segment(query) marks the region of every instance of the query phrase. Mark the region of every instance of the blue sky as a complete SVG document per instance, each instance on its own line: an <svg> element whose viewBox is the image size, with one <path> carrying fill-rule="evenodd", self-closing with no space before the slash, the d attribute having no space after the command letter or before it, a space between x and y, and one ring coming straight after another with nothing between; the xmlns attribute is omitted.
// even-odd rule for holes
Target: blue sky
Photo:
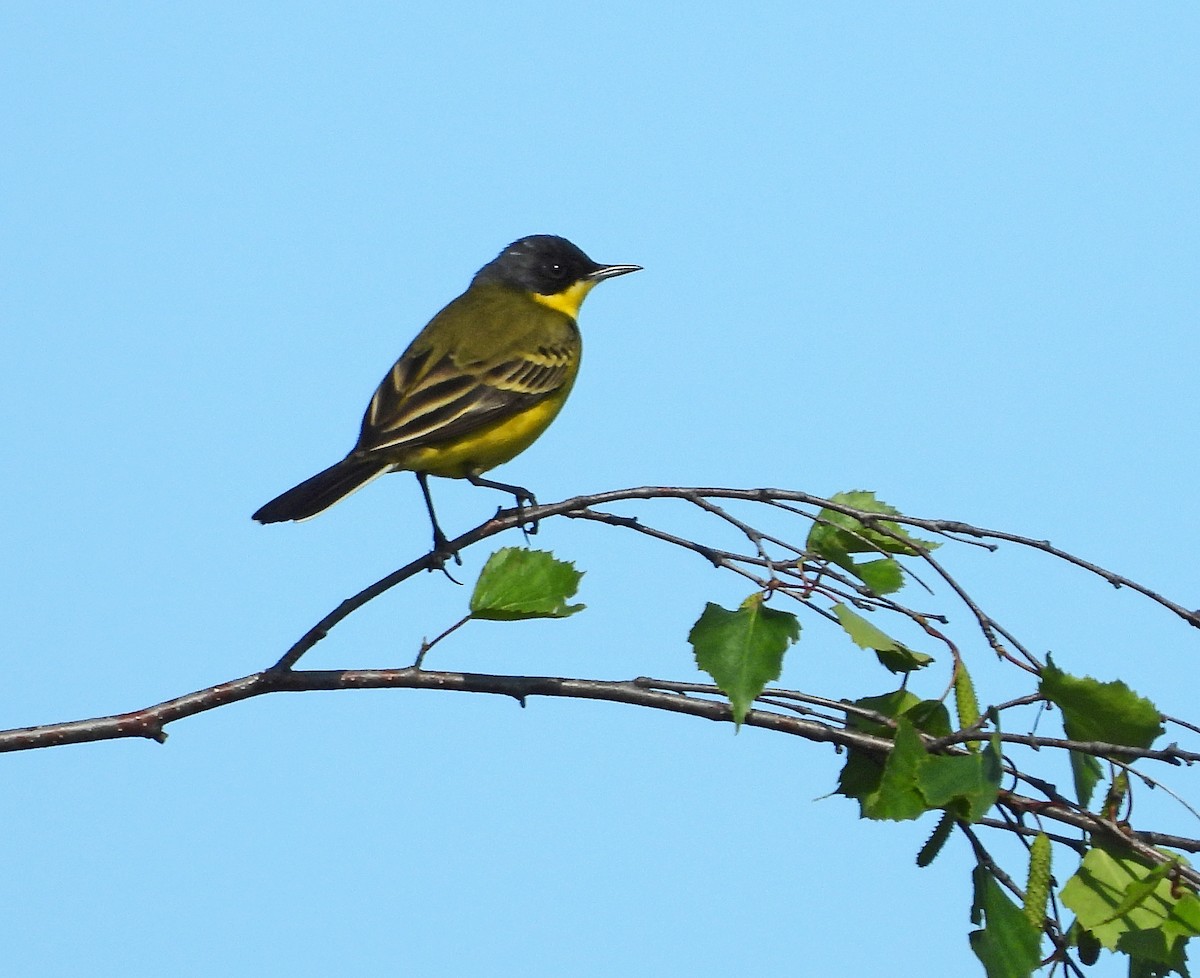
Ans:
<svg viewBox="0 0 1200 978"><path fill-rule="evenodd" d="M1195 487L1200 137L1200 13L1188 5L1025 6L752 4L736 11L617 1L593 6L8 4L0 13L0 268L0 450L6 455L3 727L126 711L266 666L339 600L420 553L429 532L412 477L386 478L309 524L257 527L248 514L350 448L369 393L418 328L506 243L527 233L563 233L600 261L641 263L645 271L598 288L582 311L586 358L572 400L547 436L495 476L531 486L542 500L641 483L775 485L821 493L868 487L906 511L1002 527L1051 540L1197 606ZM966 943L969 861L960 848L922 872L912 858L931 825L858 823L848 801L828 799L839 764L832 752L772 735L602 704L375 691L266 697L176 724L167 744L109 743L6 756L3 943L9 974L309 974L538 975L978 972ZM696 677L684 636L706 600L734 605L746 589L694 560L600 528L558 522L535 540L583 568L586 613L564 622L476 623L432 652L429 668L605 677ZM1170 713L1192 708L1196 635L1139 599L1009 550L947 558L1001 620L1069 671L1125 678ZM465 591L429 574L370 606L304 660L312 669L401 665L464 609ZM883 692L887 681L830 629L808 622L783 681L828 696ZM445 527L461 531L492 512L494 494L444 481L435 487ZM1196 834L1177 808L1161 808L1167 826Z"/></svg>

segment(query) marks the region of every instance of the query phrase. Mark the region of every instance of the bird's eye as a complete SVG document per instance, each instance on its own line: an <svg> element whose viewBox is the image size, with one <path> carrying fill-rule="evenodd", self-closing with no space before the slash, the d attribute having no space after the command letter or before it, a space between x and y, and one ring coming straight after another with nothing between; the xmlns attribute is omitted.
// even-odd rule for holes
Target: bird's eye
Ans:
<svg viewBox="0 0 1200 978"><path fill-rule="evenodd" d="M562 278L565 272L564 266L560 263L550 263L547 267L547 273L553 278L557 279Z"/></svg>

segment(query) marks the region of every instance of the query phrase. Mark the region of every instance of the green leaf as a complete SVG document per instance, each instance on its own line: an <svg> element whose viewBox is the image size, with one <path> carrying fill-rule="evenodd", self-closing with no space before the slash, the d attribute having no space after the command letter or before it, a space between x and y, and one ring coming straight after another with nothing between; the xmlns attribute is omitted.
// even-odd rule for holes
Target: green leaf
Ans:
<svg viewBox="0 0 1200 978"><path fill-rule="evenodd" d="M902 567L897 561L889 557L854 564L846 568L851 571L876 595L885 595L901 590L904 584Z"/></svg>
<svg viewBox="0 0 1200 978"><path fill-rule="evenodd" d="M919 733L942 737L950 732L949 713L940 701L922 701L905 689L881 696L864 698L854 704L897 720L893 749L885 760L863 750L851 749L839 775L836 792L859 801L861 818L907 821L931 809L943 808L959 819L974 822L983 817L996 801L1002 772L996 745L991 745L981 753L936 755L927 753ZM869 719L848 714L848 726L881 737L893 737L892 729Z"/></svg>
<svg viewBox="0 0 1200 978"><path fill-rule="evenodd" d="M1130 883L1126 887L1121 900L1111 913L1109 919L1125 916L1138 907L1144 904L1152 895L1160 882L1167 878L1172 869L1173 863L1165 863L1154 866L1145 876Z"/></svg>
<svg viewBox="0 0 1200 978"><path fill-rule="evenodd" d="M582 575L571 563L557 560L550 553L510 547L498 550L489 557L480 574L470 600L470 614L474 619L507 621L540 618L564 618L584 609L584 604L567 605L565 601L575 595Z"/></svg>
<svg viewBox="0 0 1200 978"><path fill-rule="evenodd" d="M835 792L859 802L860 818L869 818L868 810L877 799L884 768L883 762L873 755L860 751L851 750L838 776Z"/></svg>
<svg viewBox="0 0 1200 978"><path fill-rule="evenodd" d="M753 701L771 681L779 677L786 648L799 639L800 625L795 615L764 607L762 593L754 593L735 611L729 611L709 602L688 635L699 668L708 673L729 698L737 728L741 725Z"/></svg>
<svg viewBox="0 0 1200 978"><path fill-rule="evenodd" d="M863 617L852 611L845 604L835 604L832 609L839 622L855 644L862 648L874 651L880 662L892 673L907 673L927 666L934 661L933 657L911 650L885 633Z"/></svg>
<svg viewBox="0 0 1200 978"><path fill-rule="evenodd" d="M901 525L891 520L872 521L869 525L852 516L827 508L821 510L808 536L807 548L842 566L847 555L868 552L914 556L925 550L935 549L940 544L915 538ZM888 516L902 516L897 509L877 499L872 491L850 491L836 494L829 500L860 511Z"/></svg>
<svg viewBox="0 0 1200 978"><path fill-rule="evenodd" d="M1164 978L1174 972L1185 977L1189 974L1186 967L1186 942L1182 940L1168 942L1165 934L1160 931L1136 931L1122 935L1117 950L1130 956L1129 971L1130 978Z"/></svg>
<svg viewBox="0 0 1200 978"><path fill-rule="evenodd" d="M923 702L916 695L905 689L900 689L882 695L866 697L851 701L842 701L895 720ZM852 728L890 739L894 736L894 728L855 714L849 714L847 719L848 725Z"/></svg>
<svg viewBox="0 0 1200 978"><path fill-rule="evenodd" d="M885 762L876 756L851 749L838 779L837 792L860 802L860 817L867 817L866 808L878 792ZM881 695L861 698L854 701L843 701L895 720L923 702L908 690L900 689ZM895 728L849 712L847 716L847 727L891 740L895 734Z"/></svg>
<svg viewBox="0 0 1200 978"><path fill-rule="evenodd" d="M949 756L929 755L918 772L917 785L929 807L944 808L965 821L976 822L990 810L998 797L999 779L994 776L986 751L982 753Z"/></svg>
<svg viewBox="0 0 1200 978"><path fill-rule="evenodd" d="M984 966L988 978L1029 978L1041 963L1041 931L1030 924L1023 911L1010 900L990 873L980 865L974 869L975 898L972 913L972 921L977 923L982 919L985 923L984 928L971 932L969 938L972 949Z"/></svg>
<svg viewBox="0 0 1200 978"><path fill-rule="evenodd" d="M900 590L904 585L903 568L889 554L914 556L938 546L935 542L921 540L913 536L894 520L861 519L825 507L816 517L806 542L807 550L833 563L859 578L873 594L884 595ZM885 516L900 516L899 511L875 498L872 492L856 491L836 495L830 500L865 512ZM851 554L870 553L882 555L877 559L857 563Z"/></svg>
<svg viewBox="0 0 1200 978"><path fill-rule="evenodd" d="M1095 757L1074 751L1069 751L1069 756L1077 799L1080 805L1085 809L1089 806L1096 785L1102 777L1102 766Z"/></svg>
<svg viewBox="0 0 1200 978"><path fill-rule="evenodd" d="M1062 902L1075 913L1080 924L1110 950L1127 950L1137 956L1171 967L1181 958L1183 941L1200 934L1200 901L1185 891L1175 892L1164 868L1151 866L1127 855L1096 846L1088 851L1076 873L1068 880L1061 893Z"/></svg>
<svg viewBox="0 0 1200 978"><path fill-rule="evenodd" d="M941 737L948 736L952 733L948 711L943 703L938 700L922 700L903 712L905 716L921 732L934 737Z"/></svg>
<svg viewBox="0 0 1200 978"><path fill-rule="evenodd" d="M1095 741L1148 749L1156 738L1164 733L1158 709L1148 700L1131 691L1124 682L1100 682L1094 679L1074 677L1059 670L1048 656L1039 687L1040 693L1062 709L1065 732L1070 740Z"/></svg>
<svg viewBox="0 0 1200 978"><path fill-rule="evenodd" d="M908 820L917 818L931 807L917 787L918 773L928 757L918 733L911 723L902 718L898 722L894 746L885 763L878 790L863 807L863 814L866 818L881 820Z"/></svg>
<svg viewBox="0 0 1200 978"><path fill-rule="evenodd" d="M1200 898L1190 891L1183 891L1173 909L1172 917L1179 922L1178 932L1193 935L1200 935Z"/></svg>
<svg viewBox="0 0 1200 978"><path fill-rule="evenodd" d="M995 804L1000 781L1001 769L991 747L979 754L930 755L920 737L920 728L913 720L924 712L938 736L949 730L948 716L943 705L934 701L918 701L910 693L907 700L900 699L897 693L890 697L876 697L871 706L879 712L899 711L893 749L883 762L863 751L851 750L838 779L837 792L857 800L860 805L860 817L883 820L908 820L934 809L944 809L961 820L976 822ZM857 718L852 725L861 728L874 727L876 735L886 735L879 725ZM927 709L931 705L939 707L941 715Z"/></svg>

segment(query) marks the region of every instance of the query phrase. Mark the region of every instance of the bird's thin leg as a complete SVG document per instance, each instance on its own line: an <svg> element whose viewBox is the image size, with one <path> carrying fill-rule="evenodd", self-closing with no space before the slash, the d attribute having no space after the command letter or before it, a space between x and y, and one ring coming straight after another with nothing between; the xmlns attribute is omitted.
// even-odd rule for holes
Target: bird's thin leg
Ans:
<svg viewBox="0 0 1200 978"><path fill-rule="evenodd" d="M433 547L436 552L446 555L452 555L456 563L462 565L462 558L457 551L452 552L449 547L449 541L441 529L436 516L429 487L427 474L422 472L415 473L421 488L433 529Z"/></svg>
<svg viewBox="0 0 1200 978"><path fill-rule="evenodd" d="M528 490L520 486L495 481L484 478L477 473L471 473L467 475L467 480L473 485L510 493L514 497L519 517L525 505L532 507L537 505L536 497ZM533 520L527 528L525 522L521 522L521 529L528 539L529 534L536 534L538 527L537 521Z"/></svg>

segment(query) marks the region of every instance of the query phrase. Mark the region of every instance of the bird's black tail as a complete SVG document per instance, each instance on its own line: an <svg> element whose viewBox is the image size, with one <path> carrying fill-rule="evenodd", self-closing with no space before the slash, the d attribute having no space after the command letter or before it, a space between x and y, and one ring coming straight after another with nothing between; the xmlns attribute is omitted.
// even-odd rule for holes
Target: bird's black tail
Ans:
<svg viewBox="0 0 1200 978"><path fill-rule="evenodd" d="M352 493L389 469L388 464L377 459L366 459L352 455L290 489L261 507L251 518L263 524L306 519L316 515Z"/></svg>

